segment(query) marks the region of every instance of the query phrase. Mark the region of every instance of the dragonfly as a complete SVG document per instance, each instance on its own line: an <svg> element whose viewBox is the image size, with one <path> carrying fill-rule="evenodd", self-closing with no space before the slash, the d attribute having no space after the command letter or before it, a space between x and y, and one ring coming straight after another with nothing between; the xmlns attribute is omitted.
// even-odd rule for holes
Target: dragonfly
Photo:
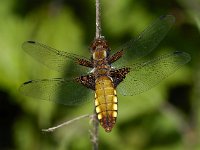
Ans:
<svg viewBox="0 0 200 150"><path fill-rule="evenodd" d="M116 123L118 112L118 104L117 93L126 96L130 96L142 93L152 88L180 68L185 64L191 60L190 55L187 53L179 51L172 52L160 55L156 58L143 59L156 48L160 42L166 35L174 23L175 19L174 16L167 15L159 18L150 25L140 34L136 38L129 41L117 49L111 51L111 49L104 37L100 37L93 40L90 46L90 57L88 58L64 51L61 51L35 41L27 41L23 43L22 47L24 51L43 64L50 68L65 74L63 78L41 79L28 81L22 84L19 89L22 94L39 99L47 100L70 106L73 105L78 105L88 101L94 101L95 111L100 124L104 128L106 132L110 132Z"/></svg>

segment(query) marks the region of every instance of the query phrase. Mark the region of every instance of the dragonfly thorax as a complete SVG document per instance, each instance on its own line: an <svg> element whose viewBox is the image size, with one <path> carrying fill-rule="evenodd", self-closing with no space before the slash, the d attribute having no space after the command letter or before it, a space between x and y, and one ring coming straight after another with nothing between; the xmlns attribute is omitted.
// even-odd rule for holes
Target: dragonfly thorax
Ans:
<svg viewBox="0 0 200 150"><path fill-rule="evenodd" d="M106 40L103 38L100 38L96 39L92 42L91 47L92 58L93 66L94 67L93 72L95 76L95 78L97 78L101 76L108 76L111 69L111 67L108 61L110 48L109 47Z"/></svg>

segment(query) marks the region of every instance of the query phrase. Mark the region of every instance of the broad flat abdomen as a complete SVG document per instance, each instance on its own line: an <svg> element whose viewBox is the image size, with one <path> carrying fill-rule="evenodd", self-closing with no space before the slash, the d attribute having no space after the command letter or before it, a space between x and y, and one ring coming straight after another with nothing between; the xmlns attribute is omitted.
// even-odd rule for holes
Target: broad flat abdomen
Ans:
<svg viewBox="0 0 200 150"><path fill-rule="evenodd" d="M95 102L96 112L101 125L104 128L106 132L110 132L112 129L116 121L117 115L117 100L116 91L114 88L114 86L110 77L106 76L102 76L98 78L97 77L95 84Z"/></svg>

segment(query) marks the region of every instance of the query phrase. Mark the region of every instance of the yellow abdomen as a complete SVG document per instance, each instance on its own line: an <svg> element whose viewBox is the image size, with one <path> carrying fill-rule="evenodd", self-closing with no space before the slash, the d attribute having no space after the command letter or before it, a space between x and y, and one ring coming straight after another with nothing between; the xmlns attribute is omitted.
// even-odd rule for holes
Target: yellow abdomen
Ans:
<svg viewBox="0 0 200 150"><path fill-rule="evenodd" d="M112 129L116 121L117 115L117 100L116 91L114 88L113 82L112 81L110 77L106 76L100 76L102 77L98 77L95 82L95 103L96 111L98 118L98 119L100 122L100 123L105 130L106 132L110 132Z"/></svg>

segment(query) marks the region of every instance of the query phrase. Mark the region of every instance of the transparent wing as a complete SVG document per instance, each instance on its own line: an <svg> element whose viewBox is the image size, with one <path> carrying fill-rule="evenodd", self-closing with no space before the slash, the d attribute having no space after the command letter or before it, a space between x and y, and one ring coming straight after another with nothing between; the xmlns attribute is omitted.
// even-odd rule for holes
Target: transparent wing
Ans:
<svg viewBox="0 0 200 150"><path fill-rule="evenodd" d="M72 68L71 69L69 73L75 73L72 75L82 74L87 72L90 70L86 67L82 66L77 63L80 59L83 59L89 61L88 59L71 53L68 53L64 51L60 51L45 45L34 41L28 41L23 43L22 47L24 50L26 52L34 58L51 69L53 69L60 72L66 72L67 67L66 66L66 65L70 65L68 67Z"/></svg>
<svg viewBox="0 0 200 150"><path fill-rule="evenodd" d="M127 75L123 82L119 84L117 88L122 95L135 95L141 93L150 89L174 72L181 67L181 66L190 61L190 55L184 52L175 52L173 53L161 56L155 59L153 59L143 63L139 63L131 67L130 71Z"/></svg>
<svg viewBox="0 0 200 150"><path fill-rule="evenodd" d="M114 63L113 64L114 66L119 67L125 66L128 65L135 63L138 59L145 56L155 49L168 32L175 21L175 19L174 17L170 15L166 15L159 18L144 30L137 38L130 41L121 46L120 48L114 51L114 53L120 50L123 50L124 52L123 56L117 61Z"/></svg>
<svg viewBox="0 0 200 150"><path fill-rule="evenodd" d="M67 80L59 78L53 78L55 79L50 79L34 80L26 82L20 86L19 90L23 95L41 99L55 102L66 105L77 105L88 101L92 101L94 96L94 92L80 84L79 84L72 80Z"/></svg>

